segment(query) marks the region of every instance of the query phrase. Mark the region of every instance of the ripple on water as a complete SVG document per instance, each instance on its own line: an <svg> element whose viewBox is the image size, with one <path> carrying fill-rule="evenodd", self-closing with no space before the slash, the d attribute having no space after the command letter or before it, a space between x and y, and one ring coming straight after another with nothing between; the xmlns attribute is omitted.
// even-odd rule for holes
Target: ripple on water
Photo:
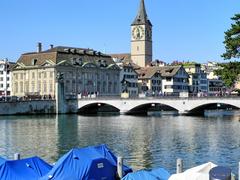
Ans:
<svg viewBox="0 0 240 180"><path fill-rule="evenodd" d="M240 159L240 123L237 117L206 118L200 117L169 116L155 117L114 116L110 117L105 116L101 117L92 117L72 115L61 115L59 116L18 116L0 117L0 155L4 157L12 158L15 152L21 153L22 157L27 157L37 155L42 157L49 162L53 162L74 147L80 147L96 145L105 143L112 149L114 153L125 157L125 161L135 169L147 168L164 167L172 173L175 172L176 159L180 157L184 160L184 168L188 168L210 161L220 165L225 165L230 167L237 173L238 160Z"/></svg>

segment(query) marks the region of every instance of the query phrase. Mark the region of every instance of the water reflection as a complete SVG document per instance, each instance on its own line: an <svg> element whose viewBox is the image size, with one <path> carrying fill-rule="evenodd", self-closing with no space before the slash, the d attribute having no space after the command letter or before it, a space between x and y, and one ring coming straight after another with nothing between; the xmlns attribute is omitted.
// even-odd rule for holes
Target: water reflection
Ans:
<svg viewBox="0 0 240 180"><path fill-rule="evenodd" d="M173 173L175 172L175 164L176 158L181 157L184 161L184 167L187 168L209 161L222 165L230 166L237 173L237 165L240 158L240 123L238 120L239 116L233 117L210 118L196 117L172 116L154 117L115 116L109 117L91 117L72 115L60 115L58 116L8 116L0 117L0 155L8 158L12 158L14 153L19 152L23 157L27 157L37 155L42 157L49 162L53 162L74 147L81 147L101 144L105 143L117 154L125 157L128 164L135 169L159 167L160 166L165 167Z"/></svg>

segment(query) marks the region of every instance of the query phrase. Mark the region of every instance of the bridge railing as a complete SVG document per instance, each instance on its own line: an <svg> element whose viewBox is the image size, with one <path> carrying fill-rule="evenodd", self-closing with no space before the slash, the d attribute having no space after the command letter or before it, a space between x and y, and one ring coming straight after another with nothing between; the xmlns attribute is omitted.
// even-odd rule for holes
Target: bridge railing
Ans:
<svg viewBox="0 0 240 180"><path fill-rule="evenodd" d="M236 99L236 98L240 99L240 96L235 95L231 95L213 96L200 96L190 95L187 97L181 97L174 95L167 95L163 96L154 96L136 97L122 98L119 96L102 96L88 97L84 97L77 99L80 100L92 100L96 99L103 100L112 100L116 99L129 100L134 100L151 99L177 99L175 100L184 99L194 100L205 99L217 99L221 98L228 99Z"/></svg>

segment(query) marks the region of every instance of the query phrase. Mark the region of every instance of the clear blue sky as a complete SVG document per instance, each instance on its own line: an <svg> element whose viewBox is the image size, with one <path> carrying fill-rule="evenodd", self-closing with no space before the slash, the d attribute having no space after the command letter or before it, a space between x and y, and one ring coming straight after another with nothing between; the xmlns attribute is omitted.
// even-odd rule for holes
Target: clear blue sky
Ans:
<svg viewBox="0 0 240 180"><path fill-rule="evenodd" d="M70 46L88 48L92 48L109 53L119 53L130 52L130 25L135 17L138 9L140 0L55 0L0 0L0 59L6 57L15 62L23 52L28 52L35 51L37 42L42 42L44 49L48 48L49 44ZM220 56L224 51L224 47L223 43L224 37L224 32L229 28L232 21L229 19L236 13L240 13L240 5L239 0L145 0L145 3L148 15L153 25L153 53L154 59L160 59L170 63L173 60L192 60L200 62L204 62L212 60L219 61L223 60Z"/></svg>

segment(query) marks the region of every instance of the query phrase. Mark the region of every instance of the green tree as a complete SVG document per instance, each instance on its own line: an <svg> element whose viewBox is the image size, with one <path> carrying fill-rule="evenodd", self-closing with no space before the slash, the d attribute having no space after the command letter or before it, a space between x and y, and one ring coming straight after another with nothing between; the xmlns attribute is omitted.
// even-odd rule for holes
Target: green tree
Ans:
<svg viewBox="0 0 240 180"><path fill-rule="evenodd" d="M225 59L238 58L240 57L240 14L235 14L235 16L231 18L234 22L235 23L231 24L231 28L225 32L225 41L224 41L226 52L221 56Z"/></svg>
<svg viewBox="0 0 240 180"><path fill-rule="evenodd" d="M220 68L219 69L214 71L215 74L219 76L221 76L221 77L224 82L226 86L230 88L233 87L234 84L237 78L240 73L240 62L234 61L236 62L232 62L219 64Z"/></svg>

